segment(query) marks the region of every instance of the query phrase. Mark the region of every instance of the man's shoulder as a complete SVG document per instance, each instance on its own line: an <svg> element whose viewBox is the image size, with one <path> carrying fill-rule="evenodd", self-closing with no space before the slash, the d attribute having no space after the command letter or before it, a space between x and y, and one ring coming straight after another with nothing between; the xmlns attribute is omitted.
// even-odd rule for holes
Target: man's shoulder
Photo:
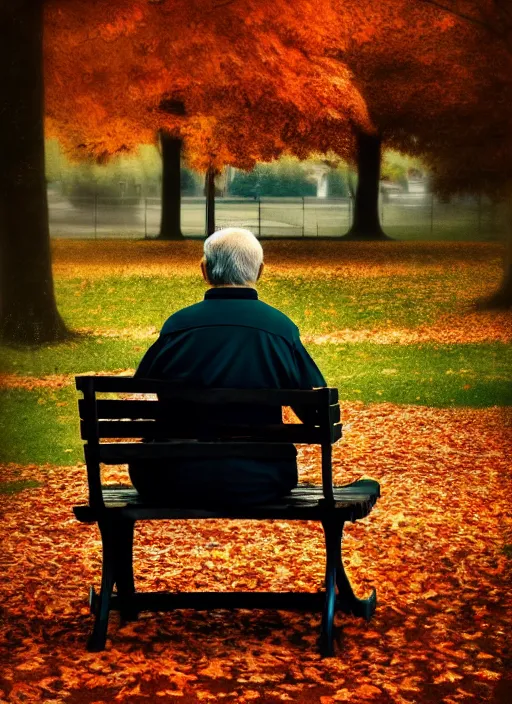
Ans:
<svg viewBox="0 0 512 704"><path fill-rule="evenodd" d="M278 309L260 300L257 301L262 312L262 314L277 325L282 327L283 331L288 332L294 339L299 335L299 331L296 325L288 316Z"/></svg>
<svg viewBox="0 0 512 704"><path fill-rule="evenodd" d="M185 327L194 327L194 322L202 314L204 301L199 302L191 305L174 312L164 323L161 330L161 334L167 334Z"/></svg>
<svg viewBox="0 0 512 704"><path fill-rule="evenodd" d="M164 324L161 331L163 335L194 328L217 325L222 326L252 327L287 338L290 342L298 337L299 332L297 327L290 318L276 308L260 300L229 300L229 305L215 306L216 301L205 300L177 311L170 316Z"/></svg>

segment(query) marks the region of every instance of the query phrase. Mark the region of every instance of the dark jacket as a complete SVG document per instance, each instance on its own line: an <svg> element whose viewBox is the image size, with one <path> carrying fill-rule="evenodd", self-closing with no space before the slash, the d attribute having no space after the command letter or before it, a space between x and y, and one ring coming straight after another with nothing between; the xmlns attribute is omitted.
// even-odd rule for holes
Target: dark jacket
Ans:
<svg viewBox="0 0 512 704"><path fill-rule="evenodd" d="M297 326L284 314L259 300L256 290L249 288L215 288L206 292L204 301L176 312L164 324L158 339L147 351L136 372L137 377L181 380L189 388L258 388L309 389L326 385L323 376L301 343ZM290 445L290 459L271 463L245 459L186 461L172 468L153 467L151 471L132 467L130 473L135 486L143 493L168 491L181 501L200 503L204 500L225 503L255 503L268 500L288 492L297 483L296 449ZM231 406L220 412L224 421L234 420L239 423L281 423L280 408L264 407ZM305 421L307 409L295 408L296 413Z"/></svg>

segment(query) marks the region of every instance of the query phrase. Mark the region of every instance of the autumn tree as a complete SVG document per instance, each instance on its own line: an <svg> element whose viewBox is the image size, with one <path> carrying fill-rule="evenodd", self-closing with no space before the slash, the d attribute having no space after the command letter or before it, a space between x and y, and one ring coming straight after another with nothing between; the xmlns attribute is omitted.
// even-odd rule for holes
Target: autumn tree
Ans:
<svg viewBox="0 0 512 704"><path fill-rule="evenodd" d="M348 1L340 4L340 11L344 13L350 8L350 29L347 49L339 54L353 72L355 82L365 100L374 130L369 133L365 130L356 130L357 152L355 156L358 174L353 225L347 237L357 239L386 239L379 221L378 202L382 149L389 148L416 155L418 139L425 142L434 137L441 121L449 119L450 112L466 102L466 97L473 84L481 78L483 70L470 52L467 40L468 30L432 7L405 0L383 0L377 3Z"/></svg>
<svg viewBox="0 0 512 704"><path fill-rule="evenodd" d="M82 0L74 6L75 17L57 15L54 36L48 54L50 128L72 147L76 144L101 159L160 134L164 163L178 163L177 153L183 139L189 163L205 172L218 171L225 163L247 169L259 160L273 159L286 150L303 157L312 152L331 147L344 157L350 152L353 124L369 127L363 100L353 86L346 67L319 51L331 34L336 16L332 11L330 27L324 17L319 24L315 3L305 0L291 6L284 0L271 3L235 3L219 8L215 2L170 0L157 3L134 3L108 23L84 24L82 12L89 12ZM62 102L60 95L63 84L75 87ZM164 187L173 180L164 174Z"/></svg>
<svg viewBox="0 0 512 704"><path fill-rule="evenodd" d="M296 81L308 74L292 63L287 72L287 42L269 32L270 42L249 42L242 32L237 42L238 52L226 52L226 39L231 38L234 23L239 29L256 23L264 40L271 23L263 7L254 1L248 17L220 14L222 31L216 33L210 18L217 8L216 3L175 1L159 3L93 0L70 2L45 0L47 38L64 23L70 31L60 34L60 43L47 41L45 69L59 67L48 47L60 47L57 57L67 55L71 69L47 73L48 134L67 135L69 145L101 161L116 153L133 150L139 143L151 143L161 130L180 134L184 118L160 107L163 100L179 100L183 92L196 116L190 127L192 135L201 124L201 115L212 114L212 105L223 106L218 115L223 115L230 100L238 109L231 113L231 125L243 117L243 103L252 117L256 102L262 123L268 128L256 147L247 136L255 136L246 129L242 138L234 127L229 131L233 144L215 155L226 163L248 163L258 158L279 154L288 144L287 137L300 137L310 129L307 115L318 112L329 122L365 120L363 102L351 85L346 70L326 82L321 74L313 77L320 87L316 95L308 95L308 81ZM4 36L2 59L9 70L3 97L3 215L1 229L1 336L5 341L30 343L61 339L67 333L56 308L53 290L44 171L42 42L43 34L43 1L16 0L1 7ZM155 48L155 27L146 22L148 12L161 6L170 14L162 36L176 56L160 56ZM253 82L256 76L265 89L247 99L233 88ZM348 110L341 113L323 93L347 96ZM293 105L291 121L300 116L295 125L283 120L283 103ZM198 106L209 103L209 91L212 85L221 99L211 103L206 112ZM268 7L282 17L287 6L277 2ZM150 34L142 41L132 41L139 29ZM319 126L310 134L325 141ZM233 66L238 80L226 80ZM302 90L290 91L292 78ZM311 16L314 2L303 3ZM303 62L304 54L295 50L295 56ZM118 48L118 42L123 43L123 51L111 51ZM130 80L118 81L123 72ZM225 55L231 57L226 69Z"/></svg>
<svg viewBox="0 0 512 704"><path fill-rule="evenodd" d="M107 11L96 0L92 3L76 0L62 13L57 3L49 0L46 14L45 71L47 82L47 133L59 139L73 160L93 159L102 164L116 154L133 151L139 143L157 143L162 161L162 212L160 234L161 239L182 239L180 223L180 166L182 142L177 131L184 114L184 103L161 95L151 94L152 86L165 76L162 64L155 64L151 56L151 46L146 35L137 42L132 39L145 22L144 2L127 3L118 1L110 4Z"/></svg>
<svg viewBox="0 0 512 704"><path fill-rule="evenodd" d="M44 159L44 109L45 101L43 61L43 39L46 17L45 13L51 3L55 12L63 14L72 8L73 2L62 0L13 0L0 4L0 24L2 31L0 55L4 72L0 132L2 163L0 182L1 211L0 226L0 338L3 342L18 344L39 344L63 339L68 333L56 307L52 274ZM108 12L115 3L104 0L91 0L89 5L91 10ZM64 102L69 86L62 85L60 97Z"/></svg>
<svg viewBox="0 0 512 704"><path fill-rule="evenodd" d="M464 104L451 114L451 122L444 123L434 139L419 145L434 173L436 187L443 193L463 192L486 193L493 198L505 201L507 230L504 275L500 287L490 298L478 303L483 308L512 308L512 12L509 4L495 0L415 0L423 5L432 7L448 21L463 26L468 33L468 48L484 67L485 78L474 85Z"/></svg>
<svg viewBox="0 0 512 704"><path fill-rule="evenodd" d="M1 96L0 124L1 158L0 181L1 214L0 223L0 339L8 343L40 343L62 339L66 334L66 328L57 310L52 279L47 197L44 164L44 130L43 126L44 102L42 53L43 49L43 0L11 0L0 5L0 25L2 29L0 56L4 78Z"/></svg>

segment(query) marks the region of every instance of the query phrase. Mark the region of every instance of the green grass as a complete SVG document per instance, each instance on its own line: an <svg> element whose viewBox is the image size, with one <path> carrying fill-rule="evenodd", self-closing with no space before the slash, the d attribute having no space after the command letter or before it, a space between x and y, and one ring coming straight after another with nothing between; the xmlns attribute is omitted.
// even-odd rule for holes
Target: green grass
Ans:
<svg viewBox="0 0 512 704"><path fill-rule="evenodd" d="M510 347L502 344L434 345L409 346L362 343L345 345L325 344L308 346L309 351L323 371L329 385L338 387L341 401L386 402L425 405L436 407L464 406L481 407L512 404L512 353ZM0 438L4 438L0 451L0 462L70 465L83 460L82 444L79 438L77 403L78 394L72 386L59 389L6 389L0 393ZM87 349L75 348L71 356L69 348L65 355L55 346L52 366L58 358L60 372L106 371L120 366L116 353L127 366L135 367L143 353L128 352L118 340L106 340L100 347L105 356L86 357ZM112 368L108 361L115 358L117 364Z"/></svg>
<svg viewBox="0 0 512 704"><path fill-rule="evenodd" d="M459 303L468 300L462 296L476 284L470 271L442 274L422 273L420 269L407 276L347 278L308 278L299 276L292 278L274 277L261 283L259 287L260 299L280 309L300 327L302 334L319 334L333 332L345 328L357 329L387 327L412 328L431 323L442 313L452 312ZM135 277L107 278L96 280L59 280L55 286L60 311L70 327L129 329L135 327L155 327L158 331L166 318L178 309L202 300L205 288L199 277Z"/></svg>
<svg viewBox="0 0 512 704"><path fill-rule="evenodd" d="M57 391L43 390L31 391L20 389L6 389L1 391L0 422L0 462L12 462L20 464L40 464L52 463L60 465L71 465L83 460L83 452L79 434L79 423L77 407L77 394L71 386Z"/></svg>
<svg viewBox="0 0 512 704"><path fill-rule="evenodd" d="M368 402L384 400L396 403L418 403L438 406L459 405L482 406L512 403L509 381L512 377L512 347L499 343L452 345L430 344L412 345L360 343L340 344L329 343L306 345L330 384L343 390L344 397L350 400L359 399ZM113 338L85 337L80 340L58 345L47 345L38 350L3 350L3 366L6 371L31 376L44 376L58 373L73 375L136 368L152 340L133 341Z"/></svg>
<svg viewBox="0 0 512 704"><path fill-rule="evenodd" d="M309 279L298 277L292 280L274 280L261 287L261 299L280 309L298 325L302 335L317 335L333 333L346 329L413 328L433 323L440 314L453 311L457 304L457 292L461 289L453 282L447 282L445 276L417 274L413 276L397 276L393 278L331 279L327 281L315 278Z"/></svg>
<svg viewBox="0 0 512 704"><path fill-rule="evenodd" d="M341 400L361 400L367 403L385 401L400 404L417 404L438 407L461 406L483 407L512 404L512 351L510 346L498 343L488 344L443 345L429 344L404 346L400 345L379 345L368 343L338 345L332 344L310 345L309 350L324 374L329 384L339 389Z"/></svg>
<svg viewBox="0 0 512 704"><path fill-rule="evenodd" d="M190 277L154 277L132 276L130 277L110 277L97 280L66 279L58 281L55 287L59 309L70 328L83 327L100 327L121 329L135 327L160 326L171 313L180 308L195 303L203 298L205 289L198 276Z"/></svg>
<svg viewBox="0 0 512 704"><path fill-rule="evenodd" d="M42 483L37 481L31 480L18 480L20 481L8 482L0 482L0 494L5 494L12 495L20 492L26 489L37 488L43 485Z"/></svg>
<svg viewBox="0 0 512 704"><path fill-rule="evenodd" d="M274 277L262 283L259 289L261 299L283 311L299 326L302 335L325 335L345 329L413 329L419 326L431 324L442 314L452 312L460 302L458 297L475 283L461 279L462 274L423 274L419 271L409 276L381 277L354 279L293 278ZM139 328L153 328L158 332L167 317L180 308L202 300L205 288L198 277L136 277L108 278L97 280L59 280L56 285L59 309L70 328L110 329L114 332ZM60 346L47 345L35 350L19 350L0 348L0 370L35 375L83 373L90 370L101 371L134 367L152 339L135 340L90 335L81 337Z"/></svg>
<svg viewBox="0 0 512 704"><path fill-rule="evenodd" d="M83 374L89 371L109 373L113 370L120 370L136 367L152 340L134 340L110 338L85 335L61 344L44 345L39 348L0 348L0 368L5 372L37 377L58 374Z"/></svg>
<svg viewBox="0 0 512 704"><path fill-rule="evenodd" d="M384 218L383 229L388 236L401 241L446 241L461 242L465 241L470 242L494 242L502 240L502 233L498 228L494 230L486 229L478 230L477 222L466 223L462 222L434 223L434 227L430 229L430 223L420 224L399 224L391 225L386 223L386 218Z"/></svg>
<svg viewBox="0 0 512 704"><path fill-rule="evenodd" d="M302 335L321 336L347 330L411 330L436 323L443 315L463 311L469 299L496 285L500 274L496 251L472 250L476 266L467 266L464 249L457 249L437 250L412 250L404 246L400 253L388 253L380 271L381 260L364 247L353 252L346 266L352 266L352 276L343 276L343 261L335 276L316 268L309 278L299 266L296 274L273 274L261 282L259 298L283 311L299 326ZM0 370L30 377L114 372L137 367L167 317L177 310L203 299L205 287L198 275L160 276L110 276L91 278L56 279L57 305L70 328L107 329L114 335L82 334L63 344L21 349L0 347ZM512 404L512 347L499 343L444 345L439 344L391 345L364 343L306 345L331 386L339 388L341 401L385 402L443 407L483 407ZM7 388L0 391L0 462L70 465L83 460L74 385L62 387ZM137 328L156 331L143 339L118 336ZM314 250L306 254L314 264ZM284 256L290 258L289 248L283 248ZM360 276L354 276L354 263Z"/></svg>

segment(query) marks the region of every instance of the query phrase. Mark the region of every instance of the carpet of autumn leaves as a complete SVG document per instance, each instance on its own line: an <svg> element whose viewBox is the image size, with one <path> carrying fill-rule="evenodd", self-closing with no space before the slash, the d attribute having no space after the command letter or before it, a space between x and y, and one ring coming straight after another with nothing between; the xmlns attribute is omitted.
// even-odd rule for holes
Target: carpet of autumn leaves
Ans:
<svg viewBox="0 0 512 704"><path fill-rule="evenodd" d="M339 615L338 657L321 661L315 649L320 617L312 614L234 612L143 614L138 622L120 627L116 616L111 617L109 650L98 654L86 653L83 647L92 622L86 604L87 586L99 583L100 543L97 528L75 522L69 507L85 500L85 467L8 467L13 479L39 479L44 486L3 498L3 633L6 645L1 683L8 702L104 702L287 701L459 702L490 701L510 660L512 588L504 545L512 543L512 521L509 510L511 483L507 461L512 449L506 429L512 415L505 409L464 410L353 404L342 406L347 439L334 450L334 473L338 483L369 475L381 481L382 497L369 518L346 527L345 565L360 596L376 584L380 604L371 624ZM139 589L259 589L314 591L321 588L324 553L319 526L307 523L198 521L138 525L135 560ZM320 480L316 449L301 451L302 479ZM111 479L119 480L119 470L111 470Z"/></svg>
<svg viewBox="0 0 512 704"><path fill-rule="evenodd" d="M141 615L137 623L121 624L116 613L111 616L107 651L87 654L84 646L93 622L86 603L89 585L99 586L101 544L97 527L76 522L70 507L86 501L85 466L3 466L1 481L31 485L15 494L0 494L2 581L0 587L0 702L59 704L206 702L333 702L419 704L511 701L512 537L510 458L512 454L512 408L432 408L425 406L341 402L344 439L334 447L334 481L340 485L365 476L379 480L383 495L368 518L345 527L344 562L357 594L366 596L375 585L379 603L372 623L337 614L337 657L321 661L316 648L320 619L319 614L253 611L180 612ZM138 523L135 544L136 585L139 590L322 590L324 551L321 529L314 523L198 521ZM40 378L5 375L2 384L31 389L69 385L70 376L57 374ZM319 454L316 448L298 448L302 480L320 482ZM366 255L366 271L384 277L394 262L391 248L380 258ZM510 317L488 318L487 339L509 340ZM80 276L88 276L86 257L65 264L67 247L59 242L55 268L62 273L80 264ZM141 264L125 253L130 247L101 243L127 271ZM428 253L425 245L417 245L408 263L401 252L399 266L411 268ZM464 268L463 250L457 245L442 251L433 266L446 254ZM315 264L337 271L322 243ZM453 342L464 341L478 325L462 323ZM125 467L106 471L107 482L127 479ZM305 267L312 254L297 247L295 265ZM285 250L280 274L293 265L293 256ZM357 276L357 266L346 265L342 275ZM193 261L197 267L197 243L188 243ZM481 277L472 292L489 284L489 278ZM278 253L269 248L269 269ZM434 335L435 324L423 334Z"/></svg>
<svg viewBox="0 0 512 704"><path fill-rule="evenodd" d="M266 266L265 278L273 274L288 275L294 278L303 275L329 277L381 277L427 271L445 274L448 269L472 269L476 266L485 271L501 261L503 248L498 243L460 242L343 242L343 250L332 251L337 244L329 241L309 239L305 240L269 240L263 242ZM124 241L121 248L116 240L81 241L53 240L52 245L55 277L72 278L76 277L101 278L107 275L130 276L137 274L145 276L173 275L173 267L179 267L179 274L198 274L198 262L202 255L202 242L191 240L170 243L163 241ZM472 293L486 281L481 278L473 281Z"/></svg>

